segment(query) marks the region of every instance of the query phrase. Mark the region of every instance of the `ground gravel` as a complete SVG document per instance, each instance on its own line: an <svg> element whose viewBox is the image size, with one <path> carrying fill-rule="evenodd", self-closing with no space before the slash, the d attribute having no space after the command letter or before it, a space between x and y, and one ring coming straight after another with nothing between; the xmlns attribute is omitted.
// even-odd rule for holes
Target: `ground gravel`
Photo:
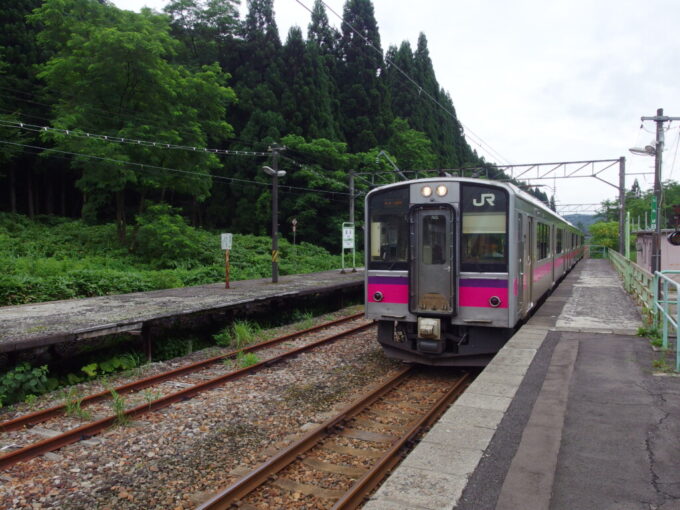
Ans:
<svg viewBox="0 0 680 510"><path fill-rule="evenodd" d="M156 412L150 413L125 426L114 427L90 441L76 443L51 454L16 465L0 473L0 509L176 509L193 508L292 441L366 391L367 387L388 377L398 369L399 365L384 358L375 339L376 330L372 328L303 354ZM216 355L215 349L180 360L151 365L142 370L146 376L173 366ZM38 404L44 408L60 400L58 395L40 400ZM1 419L5 420L25 410L21 408L4 413ZM287 342L286 348L297 346L300 341ZM108 382L115 385L125 384L126 379ZM83 393L97 389L93 382ZM344 312L348 314L358 311L354 308Z"/></svg>

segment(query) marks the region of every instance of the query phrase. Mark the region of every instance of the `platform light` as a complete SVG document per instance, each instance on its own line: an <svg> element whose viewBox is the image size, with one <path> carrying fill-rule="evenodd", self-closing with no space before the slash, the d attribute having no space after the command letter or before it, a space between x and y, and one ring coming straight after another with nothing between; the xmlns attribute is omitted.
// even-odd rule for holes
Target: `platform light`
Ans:
<svg viewBox="0 0 680 510"><path fill-rule="evenodd" d="M438 185L436 189L436 194L441 197L443 197L448 193L448 189L447 186L442 184L443 185Z"/></svg>
<svg viewBox="0 0 680 510"><path fill-rule="evenodd" d="M421 195L426 198L429 198L432 194L433 191L431 187L427 185L421 188Z"/></svg>

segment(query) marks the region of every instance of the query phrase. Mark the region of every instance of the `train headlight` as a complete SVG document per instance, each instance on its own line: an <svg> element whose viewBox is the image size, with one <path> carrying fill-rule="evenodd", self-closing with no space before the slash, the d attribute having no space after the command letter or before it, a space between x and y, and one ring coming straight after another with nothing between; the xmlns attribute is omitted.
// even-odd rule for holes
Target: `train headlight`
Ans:
<svg viewBox="0 0 680 510"><path fill-rule="evenodd" d="M431 187L427 185L421 188L421 195L426 198L430 197L431 196L433 191Z"/></svg>
<svg viewBox="0 0 680 510"><path fill-rule="evenodd" d="M383 300L384 296L382 292L378 291L376 291L373 296L374 300L377 302L379 302Z"/></svg>
<svg viewBox="0 0 680 510"><path fill-rule="evenodd" d="M499 297L495 296L491 296L493 297L489 298L489 305L494 308L496 308L500 306L502 302L502 301Z"/></svg>
<svg viewBox="0 0 680 510"><path fill-rule="evenodd" d="M438 185L436 189L436 194L441 197L443 197L447 194L448 190L446 186L444 185Z"/></svg>

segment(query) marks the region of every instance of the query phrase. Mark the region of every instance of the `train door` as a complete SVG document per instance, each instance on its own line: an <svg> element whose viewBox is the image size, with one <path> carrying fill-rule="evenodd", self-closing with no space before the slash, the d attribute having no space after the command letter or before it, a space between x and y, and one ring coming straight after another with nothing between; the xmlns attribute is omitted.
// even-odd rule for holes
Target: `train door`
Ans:
<svg viewBox="0 0 680 510"><path fill-rule="evenodd" d="M523 254L524 264L524 285L522 290L523 294L523 303L522 316L526 315L533 305L532 298L533 276L535 233L535 225L533 217L527 216L526 228L524 232Z"/></svg>
<svg viewBox="0 0 680 510"><path fill-rule="evenodd" d="M552 271L552 285L554 286L556 279L556 229L555 225L551 225L550 228L551 235L550 236L550 243L549 248L551 256L552 264L551 263Z"/></svg>
<svg viewBox="0 0 680 510"><path fill-rule="evenodd" d="M455 212L450 206L419 206L413 210L411 220L410 310L414 313L435 314L451 314L454 309L454 277L455 271L454 248L454 226Z"/></svg>
<svg viewBox="0 0 680 510"><path fill-rule="evenodd" d="M516 287L517 293L517 308L520 318L524 313L524 269L525 258L524 247L525 243L524 224L524 216L518 213L517 220L518 260L517 273L517 282Z"/></svg>

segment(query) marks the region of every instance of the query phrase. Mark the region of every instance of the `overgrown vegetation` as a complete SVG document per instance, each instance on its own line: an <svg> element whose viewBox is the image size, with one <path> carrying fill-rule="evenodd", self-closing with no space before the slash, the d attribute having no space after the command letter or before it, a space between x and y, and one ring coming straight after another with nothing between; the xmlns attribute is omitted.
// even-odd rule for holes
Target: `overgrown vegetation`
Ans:
<svg viewBox="0 0 680 510"><path fill-rule="evenodd" d="M213 336L216 343L221 346L240 349L254 342L261 331L260 326L250 321L237 321L225 328Z"/></svg>
<svg viewBox="0 0 680 510"><path fill-rule="evenodd" d="M224 262L218 234L189 227L182 218L167 208L156 208L143 217L136 244L132 246L117 241L115 224L92 226L81 221L52 217L43 217L33 221L21 215L0 213L0 306L55 300L152 290L219 282L224 279ZM251 235L235 235L230 260L230 279L234 280L264 278L271 274L271 238ZM282 275L328 270L340 267L340 258L319 247L306 243L297 244L294 255L291 244L282 239L280 243L280 271Z"/></svg>

